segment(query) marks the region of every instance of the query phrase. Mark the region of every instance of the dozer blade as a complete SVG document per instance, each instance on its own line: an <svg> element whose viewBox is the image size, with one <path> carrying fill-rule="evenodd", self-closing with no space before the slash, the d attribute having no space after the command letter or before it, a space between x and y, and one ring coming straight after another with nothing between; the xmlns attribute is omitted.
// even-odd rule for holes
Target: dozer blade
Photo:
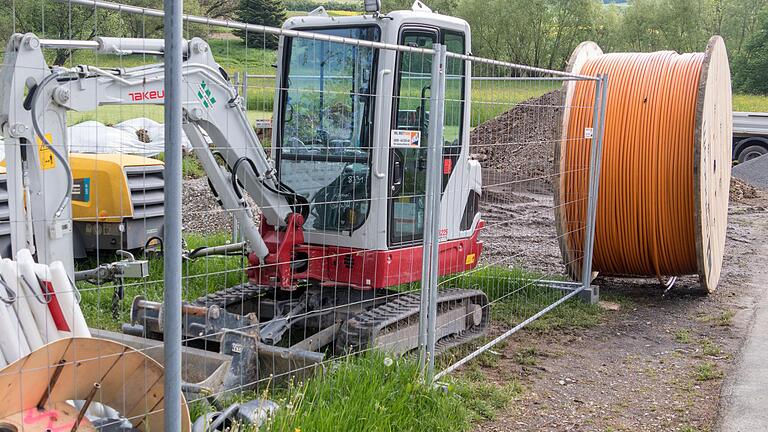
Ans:
<svg viewBox="0 0 768 432"><path fill-rule="evenodd" d="M368 348L376 348L395 354L403 354L418 348L420 300L420 294L407 294L374 308L351 317L342 325L336 340L336 351L341 352L359 351ZM487 330L490 320L487 296L481 290L449 289L440 292L438 298L436 328L436 346L439 352L470 341L483 335Z"/></svg>

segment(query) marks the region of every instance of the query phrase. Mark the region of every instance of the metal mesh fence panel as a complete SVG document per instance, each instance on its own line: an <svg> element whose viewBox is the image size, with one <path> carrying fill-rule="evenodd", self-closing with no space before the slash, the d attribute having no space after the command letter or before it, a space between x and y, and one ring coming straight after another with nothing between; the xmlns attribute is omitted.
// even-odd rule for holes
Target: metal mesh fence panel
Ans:
<svg viewBox="0 0 768 432"><path fill-rule="evenodd" d="M22 427L49 421L54 427L123 423L145 430L160 430L164 425L163 365L167 356L181 354L182 429L189 429L188 415L213 422L252 408L250 422L257 423L276 408L265 399L366 353L419 356L429 382L438 352L439 378L478 354L467 350L511 333L586 287L563 274L558 242L563 233L554 226L553 162L570 140L589 138L562 133L563 111L596 109L567 103L563 88L576 82L594 86L598 103L601 81L471 57L464 26L445 18L442 31L406 26L402 32L366 24L318 26L327 16L291 18L282 29L185 15L180 91L184 134L180 142L165 143L163 118L167 73L161 11L87 0L37 1L13 7L13 25L0 74L0 95L6 169L0 201L0 245L3 297L0 324L10 330L1 344L0 385L12 389L0 414ZM163 305L168 275L163 258L169 248L165 148L183 149L181 274L182 304ZM182 343L166 338L167 308L180 308ZM589 177L594 166L576 167Z"/></svg>
<svg viewBox="0 0 768 432"><path fill-rule="evenodd" d="M569 144L576 140L593 140L596 151L601 128L599 108L603 80L482 59L448 54L446 61L445 99L446 129L443 151L444 170L448 170L452 158L445 152L454 133L446 126L465 115L471 119L462 136L469 144L469 158L482 169L482 188L465 201L441 202L442 210L448 214L459 211L466 227L476 224L482 244L480 252L462 257L452 265L467 267L467 271L442 278L435 284L440 293L463 288L477 290L487 295L487 303L471 305L463 315L458 314L455 321L467 320L479 324L489 319L491 331L485 336L489 342L465 356L467 350L458 350L440 361L444 369L437 374L438 378L460 366L540 317L557 305L577 295L589 302L594 300L589 283L569 282L569 276L583 277L565 274L560 245L566 232L576 229L591 234L593 227L570 219L562 226L556 226L555 215L563 205L556 192L562 186L560 161L570 149ZM576 105L567 97L568 86L583 85L594 88L594 102L588 105ZM593 126L573 135L563 124L564 119L579 113L594 115ZM454 345L452 338L439 338L454 322L435 323L437 350ZM586 166L567 166L587 178L592 178L600 167L591 164ZM590 253L591 240L587 240L584 247L567 255L581 261ZM586 213L594 213L592 200L586 194L577 198ZM462 81L471 73L471 97L461 96ZM450 238L452 233L446 231L441 220L440 235Z"/></svg>

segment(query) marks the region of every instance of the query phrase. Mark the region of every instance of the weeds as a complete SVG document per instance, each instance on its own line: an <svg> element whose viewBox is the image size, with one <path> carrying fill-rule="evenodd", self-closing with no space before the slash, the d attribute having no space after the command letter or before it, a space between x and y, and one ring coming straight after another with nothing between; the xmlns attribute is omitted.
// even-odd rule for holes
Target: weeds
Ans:
<svg viewBox="0 0 768 432"><path fill-rule="evenodd" d="M675 341L679 343L686 344L690 344L692 340L691 337L690 332L686 329L680 329L682 330L678 330L675 334Z"/></svg>
<svg viewBox="0 0 768 432"><path fill-rule="evenodd" d="M518 351L515 353L514 358L515 363L525 366L535 366L537 362L537 358L540 354L535 347L530 347Z"/></svg>
<svg viewBox="0 0 768 432"><path fill-rule="evenodd" d="M698 322L708 323L712 325L721 326L731 326L735 313L731 310L724 310L719 315L697 314L695 318Z"/></svg>
<svg viewBox="0 0 768 432"><path fill-rule="evenodd" d="M710 362L703 362L696 366L695 373L695 377L696 381L706 381L718 379L722 378L723 374L717 367L714 363Z"/></svg>
<svg viewBox="0 0 768 432"><path fill-rule="evenodd" d="M722 312L720 316L717 318L716 323L719 326L731 326L732 324L732 320L735 314L732 310L727 310L723 312Z"/></svg>
<svg viewBox="0 0 768 432"><path fill-rule="evenodd" d="M192 178L190 179L200 178L204 177L206 174L204 170L197 157L193 154L185 154L182 159L182 175L186 178ZM155 158L159 160L164 161L164 153L159 153Z"/></svg>
<svg viewBox="0 0 768 432"><path fill-rule="evenodd" d="M718 356L722 354L722 349L718 345L714 343L710 340L705 338L700 341L702 350L703 356Z"/></svg>

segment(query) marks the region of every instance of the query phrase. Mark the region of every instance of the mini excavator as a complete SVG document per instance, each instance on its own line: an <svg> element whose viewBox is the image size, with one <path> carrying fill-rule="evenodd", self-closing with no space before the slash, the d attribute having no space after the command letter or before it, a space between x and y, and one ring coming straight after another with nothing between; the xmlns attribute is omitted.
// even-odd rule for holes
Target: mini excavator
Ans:
<svg viewBox="0 0 768 432"><path fill-rule="evenodd" d="M420 280L425 204L426 167L432 56L423 53L376 49L360 45L285 35L279 41L271 152L269 157L246 116L243 100L203 39L194 38L184 42L183 87L184 130L221 206L235 218L244 242L192 251L189 258L219 253L247 255L247 283L222 289L183 305L185 337L218 343L225 328L251 333L263 346L288 347L316 353L379 347L402 354L418 347L419 294L400 293L403 287ZM163 40L102 37L87 41L41 39L33 34L14 34L7 46L1 78L0 124L8 147L16 150L8 158L12 234L17 248L25 241L35 241L39 262L72 262L72 175L67 160L66 111L91 111L105 105L147 105L164 104L164 63L129 68L71 67L47 66L42 49L86 49L105 54L163 56ZM439 241L439 275L455 274L475 268L483 248L478 236L484 225L479 210L481 179L480 164L469 157L470 64L451 57L445 67L447 92L457 96L445 102ZM470 54L470 28L464 20L437 14L416 1L412 10L331 18L320 8L308 16L289 18L283 28L346 38L428 48L438 43L455 53ZM438 346L443 349L481 336L489 325L488 299L481 290L457 288L441 290L437 308ZM132 304L132 323L124 325L124 331L141 337L162 338L162 305L139 297ZM26 201L21 193L22 178L46 199ZM26 213L31 211L33 223L25 225ZM259 208L246 206L246 194Z"/></svg>

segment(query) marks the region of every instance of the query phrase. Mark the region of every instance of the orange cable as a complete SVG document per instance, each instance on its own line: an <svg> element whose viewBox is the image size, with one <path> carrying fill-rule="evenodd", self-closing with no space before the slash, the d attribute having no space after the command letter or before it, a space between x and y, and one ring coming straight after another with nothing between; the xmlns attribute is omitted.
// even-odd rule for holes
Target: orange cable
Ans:
<svg viewBox="0 0 768 432"><path fill-rule="evenodd" d="M680 55L673 52L625 53L600 55L587 60L579 72L584 75L606 74L609 80L606 107L602 162L597 208L593 265L594 270L613 275L668 276L697 273L694 216L694 142L697 93L704 57L702 53ZM575 85L567 128L561 185L566 245L571 254L579 259L574 268L579 268L584 239L588 189L591 140L582 138L584 129L592 126L595 86L594 82L579 82Z"/></svg>

